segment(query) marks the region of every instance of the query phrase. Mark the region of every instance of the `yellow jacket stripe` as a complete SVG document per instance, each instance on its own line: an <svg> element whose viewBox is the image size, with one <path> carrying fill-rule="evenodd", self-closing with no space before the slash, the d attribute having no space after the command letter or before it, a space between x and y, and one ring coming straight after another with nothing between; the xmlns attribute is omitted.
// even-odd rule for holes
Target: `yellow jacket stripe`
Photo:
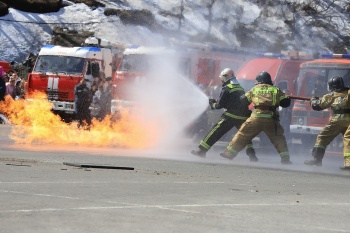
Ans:
<svg viewBox="0 0 350 233"><path fill-rule="evenodd" d="M225 112L224 115L225 115L232 118L241 120L245 120L249 118L248 117L244 117L235 115L227 112Z"/></svg>
<svg viewBox="0 0 350 233"><path fill-rule="evenodd" d="M255 104L259 103L258 98L259 94L263 94L264 93L268 94L272 94L272 106L276 106L276 97L278 92L278 88L274 87L265 88L261 88L257 87L258 88L253 88L253 95L256 96L257 100L252 102Z"/></svg>

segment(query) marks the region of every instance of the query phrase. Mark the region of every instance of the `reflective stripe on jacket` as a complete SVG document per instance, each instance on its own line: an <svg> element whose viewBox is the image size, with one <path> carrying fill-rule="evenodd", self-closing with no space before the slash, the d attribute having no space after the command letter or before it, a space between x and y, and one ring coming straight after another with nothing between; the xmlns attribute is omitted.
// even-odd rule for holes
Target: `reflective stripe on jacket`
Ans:
<svg viewBox="0 0 350 233"><path fill-rule="evenodd" d="M223 84L223 87L218 100L216 104L214 105L215 109L222 109L222 108L226 109L226 112L222 115L232 118L241 120L245 120L249 117L251 112L249 111L248 106L247 104L243 104L240 98L245 92L244 90L236 80L229 80L229 81Z"/></svg>
<svg viewBox="0 0 350 233"><path fill-rule="evenodd" d="M288 97L282 92L282 90L272 85L266 84L257 84L249 91L245 94L246 97L249 102L252 103L255 108L252 113L253 118L254 117L258 117L271 118L276 114L276 110L280 105L280 101Z"/></svg>
<svg viewBox="0 0 350 233"><path fill-rule="evenodd" d="M341 91L337 92L333 92L325 95L322 98L318 99L312 99L309 104L317 107L322 110L324 109L331 108L333 112L332 121L350 121L350 102L349 98L350 90L348 89Z"/></svg>

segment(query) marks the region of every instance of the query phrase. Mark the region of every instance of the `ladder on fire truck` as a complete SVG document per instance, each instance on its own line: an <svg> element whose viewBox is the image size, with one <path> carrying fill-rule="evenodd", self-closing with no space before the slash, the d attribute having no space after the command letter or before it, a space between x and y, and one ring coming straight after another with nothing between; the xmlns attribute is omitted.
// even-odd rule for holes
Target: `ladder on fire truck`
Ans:
<svg viewBox="0 0 350 233"><path fill-rule="evenodd" d="M128 44L124 44L116 42L112 42L108 40L95 37L88 37L87 39L86 37L84 44L87 46L96 46L106 48L110 48L112 47L117 48L123 50L124 50L132 45Z"/></svg>
<svg viewBox="0 0 350 233"><path fill-rule="evenodd" d="M252 49L248 49L248 48L243 49L221 46L209 42L197 43L199 42L181 41L174 38L170 38L172 39L169 39L169 45L172 47L176 47L189 48L196 49L204 51L208 51L226 53L233 53L244 56L251 55L255 55L256 53L257 52Z"/></svg>

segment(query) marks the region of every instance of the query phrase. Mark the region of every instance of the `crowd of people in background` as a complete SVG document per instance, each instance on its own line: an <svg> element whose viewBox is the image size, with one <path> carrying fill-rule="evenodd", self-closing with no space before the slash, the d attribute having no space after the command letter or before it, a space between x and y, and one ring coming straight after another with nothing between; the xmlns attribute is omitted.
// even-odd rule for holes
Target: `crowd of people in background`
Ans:
<svg viewBox="0 0 350 233"><path fill-rule="evenodd" d="M11 98L15 100L17 99L24 98L25 94L25 81L13 70L11 70L6 73L5 73L4 69L1 65L0 68L0 100L5 100L5 96L11 96Z"/></svg>
<svg viewBox="0 0 350 233"><path fill-rule="evenodd" d="M107 115L111 114L111 102L113 98L113 92L112 77L105 77L103 72L100 73L99 77L94 77L92 82L88 79L83 78L79 84L75 88L75 114L80 126L85 124L90 125L93 118L94 118L100 121L104 119ZM6 96L10 96L13 100L24 99L25 97L25 80L19 76L18 72L11 70L6 73L3 67L0 65L0 101L4 101Z"/></svg>
<svg viewBox="0 0 350 233"><path fill-rule="evenodd" d="M111 102L113 98L113 90L112 77L105 77L104 73L101 71L99 77L94 77L92 82L90 86L90 79L86 78L82 78L79 84L75 86L74 95L75 93L75 112L79 127L87 126L89 127L91 125L92 119L96 119L102 121L106 116L111 114Z"/></svg>

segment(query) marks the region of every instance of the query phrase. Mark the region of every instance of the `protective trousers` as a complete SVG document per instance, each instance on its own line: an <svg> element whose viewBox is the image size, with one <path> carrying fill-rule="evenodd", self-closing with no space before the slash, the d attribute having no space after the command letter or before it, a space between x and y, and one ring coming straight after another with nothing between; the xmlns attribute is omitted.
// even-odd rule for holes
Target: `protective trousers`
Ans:
<svg viewBox="0 0 350 233"><path fill-rule="evenodd" d="M314 147L314 148L319 147L325 150L328 145L332 142L332 140L340 134L344 135L344 134L348 127L349 123L348 121L330 121L320 132L317 137Z"/></svg>
<svg viewBox="0 0 350 233"><path fill-rule="evenodd" d="M204 138L200 143L199 147L207 151L224 135L234 127L236 127L238 130L244 122L245 120L236 119L225 116L220 119L220 121L216 123ZM248 147L252 147L252 142L251 140L247 142Z"/></svg>
<svg viewBox="0 0 350 233"><path fill-rule="evenodd" d="M240 151L255 137L262 131L266 134L282 158L287 157L289 158L289 154L287 145L286 140L284 136L284 131L282 127L279 122L271 118L255 117L249 117L243 124L232 140L227 148L230 153L235 156Z"/></svg>
<svg viewBox="0 0 350 233"><path fill-rule="evenodd" d="M346 168L350 168L350 125L348 126L343 138L344 150L344 167Z"/></svg>

